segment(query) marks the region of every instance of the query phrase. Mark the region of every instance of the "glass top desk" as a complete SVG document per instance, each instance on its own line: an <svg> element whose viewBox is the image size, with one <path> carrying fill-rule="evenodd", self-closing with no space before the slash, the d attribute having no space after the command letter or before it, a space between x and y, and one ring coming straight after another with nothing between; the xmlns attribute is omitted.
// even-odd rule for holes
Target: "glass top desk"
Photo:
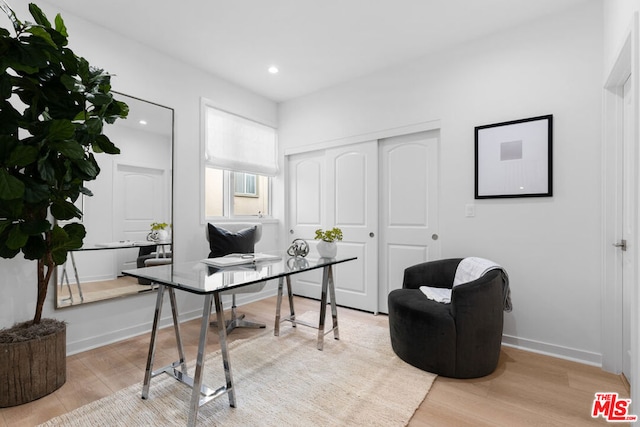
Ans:
<svg viewBox="0 0 640 427"><path fill-rule="evenodd" d="M142 393L143 400L148 398L151 379L165 372L193 389L189 407L188 426L195 426L199 407L224 394L228 394L231 408L236 406L232 372L227 343L227 336L221 299L221 294L227 294L234 289L272 279L278 279L278 288L274 335L278 336L281 321L288 321L295 325L300 324L318 329L317 349L322 350L325 335L333 331L335 339L339 339L338 322L333 279L333 265L355 260L355 257L309 259L305 258L293 258L283 253L278 253L279 259L270 261L249 262L245 264L220 268L201 262L178 263L123 271L123 274L139 278L147 279L158 284L158 290L148 356ZM175 289L204 296L204 301L195 372L193 378L188 375L180 331L175 296ZM319 322L317 326L296 320L290 279L292 275L320 268L323 272L320 300ZM180 359L167 366L154 371L153 367L157 335L164 295L168 289L179 358ZM215 308L220 345L226 384L214 390L202 383L202 378L209 320L213 304ZM290 315L283 319L280 314L284 281L286 281L290 311ZM326 315L327 296L331 302L332 328L326 331L324 326Z"/></svg>

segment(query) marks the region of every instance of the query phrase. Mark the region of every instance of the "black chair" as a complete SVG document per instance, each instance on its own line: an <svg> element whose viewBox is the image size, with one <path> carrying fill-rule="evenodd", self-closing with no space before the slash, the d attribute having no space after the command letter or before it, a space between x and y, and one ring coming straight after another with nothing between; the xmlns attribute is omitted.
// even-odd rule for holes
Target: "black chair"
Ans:
<svg viewBox="0 0 640 427"><path fill-rule="evenodd" d="M254 253L254 244L260 240L262 233L262 224L236 223L225 223L217 226L213 224L208 224L206 232L206 237L210 247L209 258L222 257L234 253ZM266 324L253 322L245 320L245 314L237 315L236 294L241 293L254 293L262 291L267 282L260 282L258 283L242 287L226 292L222 292L221 295L232 295L231 319L226 320L227 334L236 328L265 328ZM210 326L217 326L217 321L212 321Z"/></svg>
<svg viewBox="0 0 640 427"><path fill-rule="evenodd" d="M172 251L166 252L162 251L158 254L159 247L156 245L150 245L148 246L141 246L136 260L136 268L140 268L152 266L170 264L172 261ZM143 285L151 285L152 283L150 280L138 278L137 283Z"/></svg>
<svg viewBox="0 0 640 427"><path fill-rule="evenodd" d="M425 262L405 269L402 289L393 290L388 297L390 336L393 350L404 361L423 370L447 377L460 378L474 378L488 375L496 369L500 353L503 327L503 310L510 311L510 301L507 275L502 269L491 269L478 279L452 287L461 258ZM431 300L420 290L421 286L451 289L450 304Z"/></svg>

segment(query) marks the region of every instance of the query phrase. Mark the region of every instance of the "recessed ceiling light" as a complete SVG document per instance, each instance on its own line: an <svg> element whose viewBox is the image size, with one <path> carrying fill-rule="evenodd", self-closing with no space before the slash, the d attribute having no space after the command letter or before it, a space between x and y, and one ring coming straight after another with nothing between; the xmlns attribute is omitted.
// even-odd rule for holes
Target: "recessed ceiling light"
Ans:
<svg viewBox="0 0 640 427"><path fill-rule="evenodd" d="M145 120L141 120L140 119L139 124L143 125L147 125L147 121Z"/></svg>
<svg viewBox="0 0 640 427"><path fill-rule="evenodd" d="M279 71L279 69L275 66L270 66L268 69L269 73L273 74L277 74Z"/></svg>

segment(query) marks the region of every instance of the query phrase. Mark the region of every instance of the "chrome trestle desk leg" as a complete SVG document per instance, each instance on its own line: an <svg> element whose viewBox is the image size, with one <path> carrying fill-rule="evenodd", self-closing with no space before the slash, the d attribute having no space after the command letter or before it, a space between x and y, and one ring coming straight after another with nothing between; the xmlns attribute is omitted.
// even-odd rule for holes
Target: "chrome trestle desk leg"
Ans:
<svg viewBox="0 0 640 427"><path fill-rule="evenodd" d="M291 315L281 320L281 307L283 288L283 278L279 279L278 291L277 298L276 315L274 330L274 335L279 337L279 326L282 321L290 321L294 327L298 324L318 329L317 346L318 350L323 350L324 336L332 331L334 332L334 339L339 340L339 336L337 312L337 308L335 300L335 290L333 278L332 266L328 265L323 268L323 277L322 282L319 321L317 326L298 320L295 317L293 302L293 297L289 275L286 277L287 283L289 302ZM329 331L325 331L326 310L327 300L328 296L330 298L332 321L332 327Z"/></svg>
<svg viewBox="0 0 640 427"><path fill-rule="evenodd" d="M222 303L219 294L205 296L195 373L193 378L188 376L183 346L178 319L177 307L174 288L168 288L171 306L179 360L154 372L153 369L159 321L161 316L164 294L168 287L159 284L148 356L142 393L142 398L146 400L149 396L150 383L152 378L163 373L171 375L177 380L191 387L192 393L189 410L188 426L195 426L199 407L223 394L228 393L230 406L235 407L236 401L228 349ZM204 370L204 360L212 301L214 299L218 323L223 326L219 328L220 344L226 381L226 385L214 390L203 384L202 378Z"/></svg>
<svg viewBox="0 0 640 427"><path fill-rule="evenodd" d="M69 280L67 269L67 262L65 262L62 269L60 285L62 289L65 281L68 288L69 294L69 298L62 300L64 301L68 300L73 304L73 297ZM69 256L71 260L74 273L75 277L75 281L77 286L81 302L85 301L84 300L83 294L80 282L77 268L73 251L69 252Z"/></svg>
<svg viewBox="0 0 640 427"><path fill-rule="evenodd" d="M161 316L164 294L167 289L165 286L159 284L153 324L150 341L150 344L143 385L142 398L147 399L149 395L150 382L152 378L164 372L171 372L173 376L179 379L187 376L187 368L179 325L175 292L172 288L168 289L170 299L174 329L179 360L166 367L154 372L153 369L159 321ZM179 366L181 371L175 370Z"/></svg>
<svg viewBox="0 0 640 427"><path fill-rule="evenodd" d="M274 336L279 336L281 319L281 310L283 287L283 281L286 279L280 276L278 284L277 302L276 309L276 315L274 329ZM296 327L295 312L290 277L286 276L287 287L290 312L290 316L282 320L290 321L293 327Z"/></svg>
<svg viewBox="0 0 640 427"><path fill-rule="evenodd" d="M179 359L177 363L181 366L182 371L186 376L187 372L187 368L184 351L183 344L180 331L180 327L178 319L177 306L174 288L169 288L169 293L174 329L176 340Z"/></svg>
<svg viewBox="0 0 640 427"><path fill-rule="evenodd" d="M165 286L159 285L157 292L156 305L154 315L153 325L151 333L149 350L144 379L142 393L141 395L142 399L148 399L149 394L150 381L153 375L152 371L153 367L158 329L159 320L161 315Z"/></svg>
<svg viewBox="0 0 640 427"><path fill-rule="evenodd" d="M223 313L223 309L220 294L210 295L205 295L205 301L203 311L197 360L195 373L193 381L193 389L190 403L189 416L187 425L190 427L195 426L199 407L223 394L228 393L231 408L236 406L232 375L227 343L226 328ZM204 356L206 348L206 342L209 323L209 315L211 311L212 301L212 297L215 302L215 309L217 317L221 351L226 381L226 385L216 390L212 390L202 384L202 376L204 369Z"/></svg>
<svg viewBox="0 0 640 427"><path fill-rule="evenodd" d="M325 335L332 331L334 332L334 339L339 340L339 336L337 316L337 309L335 299L335 292L332 269L331 265L323 267L323 275L321 297L321 305L319 318L317 346L318 350L323 350L324 335ZM332 329L325 331L326 307L327 303L327 293L329 293L332 317Z"/></svg>

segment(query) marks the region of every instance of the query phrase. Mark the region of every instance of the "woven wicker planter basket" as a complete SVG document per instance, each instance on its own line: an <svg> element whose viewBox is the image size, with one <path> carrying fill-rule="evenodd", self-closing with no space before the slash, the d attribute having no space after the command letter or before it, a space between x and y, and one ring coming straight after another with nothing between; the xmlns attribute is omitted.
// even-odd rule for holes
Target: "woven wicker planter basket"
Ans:
<svg viewBox="0 0 640 427"><path fill-rule="evenodd" d="M51 393L61 387L66 382L66 326L63 322L60 330L48 335L23 342L7 343L0 343L0 407L9 407L24 404L40 398Z"/></svg>

